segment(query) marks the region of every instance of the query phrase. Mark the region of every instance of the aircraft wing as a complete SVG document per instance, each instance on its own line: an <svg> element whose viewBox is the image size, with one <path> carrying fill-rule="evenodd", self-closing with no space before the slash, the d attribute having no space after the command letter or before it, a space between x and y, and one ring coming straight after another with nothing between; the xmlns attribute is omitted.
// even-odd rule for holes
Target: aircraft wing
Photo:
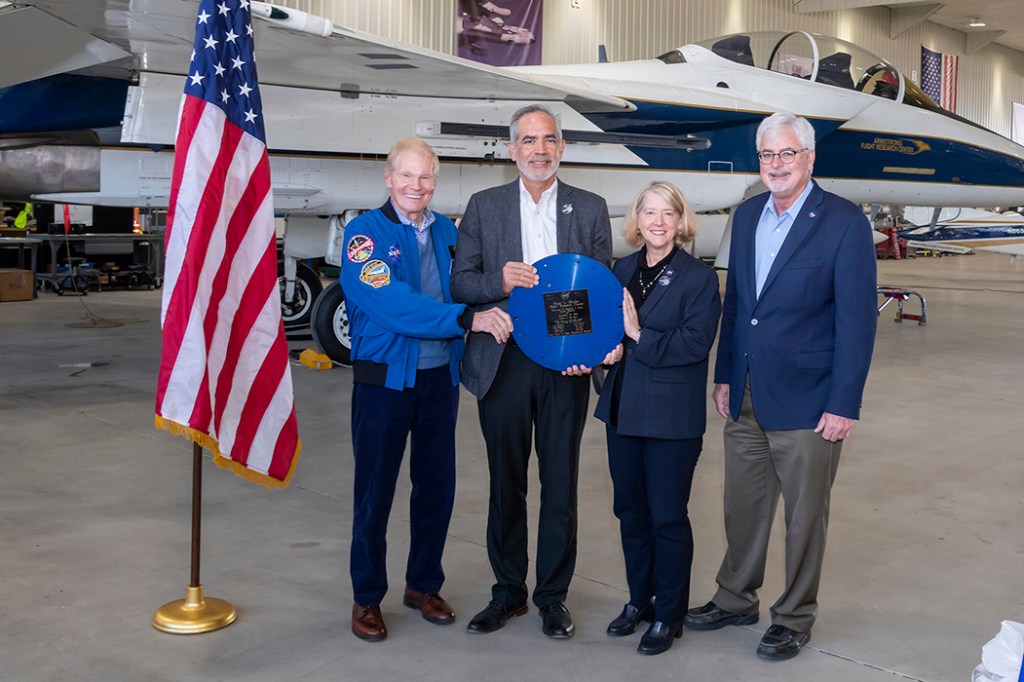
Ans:
<svg viewBox="0 0 1024 682"><path fill-rule="evenodd" d="M364 93L451 98L564 102L582 112L631 111L635 106L619 98L550 81L541 77L510 72L344 28L291 9L273 8L301 27L303 18L329 35L324 36L281 27L282 21L253 19L260 83L338 92L344 97ZM96 75L131 78L139 70L185 75L192 48L198 3L189 1L149 0L43 0L0 7L0 61L6 65L0 77L0 87L70 70ZM270 6L254 2L252 7L267 10ZM48 36L45 41L31 36Z"/></svg>

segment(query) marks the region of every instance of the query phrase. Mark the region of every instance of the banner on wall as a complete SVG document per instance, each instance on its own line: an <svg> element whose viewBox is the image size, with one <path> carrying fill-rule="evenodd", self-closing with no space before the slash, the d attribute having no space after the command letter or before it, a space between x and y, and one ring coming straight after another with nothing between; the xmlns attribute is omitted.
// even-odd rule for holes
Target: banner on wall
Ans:
<svg viewBox="0 0 1024 682"><path fill-rule="evenodd" d="M518 66L537 65L541 63L541 29L543 14L543 0L459 0L457 10L458 56L494 66Z"/></svg>
<svg viewBox="0 0 1024 682"><path fill-rule="evenodd" d="M957 97L958 69L958 56L930 50L922 46L921 51L921 87L924 92L943 108L951 112L956 113Z"/></svg>
<svg viewBox="0 0 1024 682"><path fill-rule="evenodd" d="M1024 145L1024 104L1013 102L1012 106L1011 131L1011 140L1018 144Z"/></svg>

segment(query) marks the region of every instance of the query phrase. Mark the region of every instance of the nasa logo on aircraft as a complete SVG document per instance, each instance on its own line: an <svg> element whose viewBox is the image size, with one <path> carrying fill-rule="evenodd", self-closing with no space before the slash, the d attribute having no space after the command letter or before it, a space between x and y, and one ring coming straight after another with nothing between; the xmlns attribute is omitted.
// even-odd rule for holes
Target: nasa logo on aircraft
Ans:
<svg viewBox="0 0 1024 682"><path fill-rule="evenodd" d="M369 236L363 235L355 235L349 241L347 247L347 256L350 261L354 263L363 263L369 259L374 249L374 242Z"/></svg>
<svg viewBox="0 0 1024 682"><path fill-rule="evenodd" d="M387 257L390 262L397 264L401 259L401 250L397 245L393 244L388 247L387 253Z"/></svg>
<svg viewBox="0 0 1024 682"><path fill-rule="evenodd" d="M380 260L375 259L368 262L362 267L359 278L361 282L370 286L375 289L390 285L390 269L387 264Z"/></svg>

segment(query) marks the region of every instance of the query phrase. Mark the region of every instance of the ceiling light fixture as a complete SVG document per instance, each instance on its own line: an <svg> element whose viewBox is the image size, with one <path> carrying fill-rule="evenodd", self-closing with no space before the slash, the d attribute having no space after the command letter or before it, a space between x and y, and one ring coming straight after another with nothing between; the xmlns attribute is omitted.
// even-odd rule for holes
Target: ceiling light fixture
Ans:
<svg viewBox="0 0 1024 682"><path fill-rule="evenodd" d="M968 26L974 28L981 28L986 26L985 22L977 18L973 18L968 21Z"/></svg>

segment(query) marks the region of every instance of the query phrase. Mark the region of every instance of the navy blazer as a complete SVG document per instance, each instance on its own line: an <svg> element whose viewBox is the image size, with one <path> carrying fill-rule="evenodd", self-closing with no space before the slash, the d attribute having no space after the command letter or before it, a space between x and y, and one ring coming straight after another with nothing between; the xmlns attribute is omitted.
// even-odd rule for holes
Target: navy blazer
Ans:
<svg viewBox="0 0 1024 682"><path fill-rule="evenodd" d="M609 370L594 415L606 423L610 420L612 389L619 373L625 365L616 430L619 435L665 439L699 438L705 432L707 401L708 356L713 345L721 309L718 277L714 270L684 251L679 249L638 313L641 332L640 344L625 339L623 358ZM624 288L636 272L640 251L615 262L613 271Z"/></svg>
<svg viewBox="0 0 1024 682"><path fill-rule="evenodd" d="M769 272L760 296L756 295L755 264L755 232L760 215L771 194L765 193L744 202L735 210L722 322L714 378L716 384L730 384L730 411L734 420L738 418L749 372L753 406L759 425L768 430L814 429L824 411L857 420L870 362L877 324L876 257L870 225L859 207L815 185L800 211Z"/></svg>

